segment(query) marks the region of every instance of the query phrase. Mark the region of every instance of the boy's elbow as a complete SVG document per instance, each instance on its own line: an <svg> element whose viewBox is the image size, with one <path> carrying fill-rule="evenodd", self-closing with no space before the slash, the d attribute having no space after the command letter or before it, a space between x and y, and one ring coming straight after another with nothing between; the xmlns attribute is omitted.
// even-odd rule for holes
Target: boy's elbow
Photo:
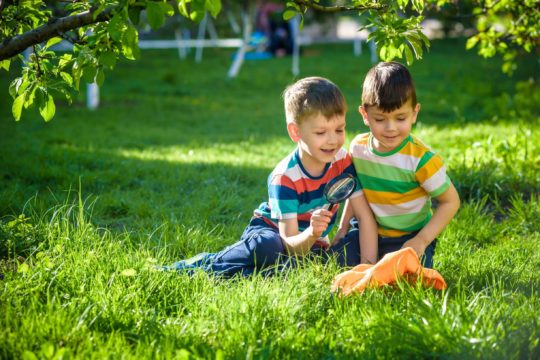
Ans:
<svg viewBox="0 0 540 360"><path fill-rule="evenodd" d="M461 201L458 192L452 184L451 187L444 192L443 194L436 198L440 205L444 207L451 217L455 216L461 205Z"/></svg>
<svg viewBox="0 0 540 360"><path fill-rule="evenodd" d="M459 194L455 188L456 187L452 186L453 188L454 195L455 201L454 199L456 211L460 208L461 204L461 200Z"/></svg>
<svg viewBox="0 0 540 360"><path fill-rule="evenodd" d="M452 216L456 216L455 215L458 211L461 205L461 201L459 195L454 187L452 186L453 189L450 203L452 204L453 212Z"/></svg>

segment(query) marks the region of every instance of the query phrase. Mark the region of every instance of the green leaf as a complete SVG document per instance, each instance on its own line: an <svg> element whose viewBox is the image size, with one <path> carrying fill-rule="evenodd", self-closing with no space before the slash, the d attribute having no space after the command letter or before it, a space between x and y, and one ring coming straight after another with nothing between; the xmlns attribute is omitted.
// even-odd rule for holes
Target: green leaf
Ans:
<svg viewBox="0 0 540 360"><path fill-rule="evenodd" d="M61 42L62 40L63 39L59 37L56 37L49 39L46 44L45 47L47 49L52 46Z"/></svg>
<svg viewBox="0 0 540 360"><path fill-rule="evenodd" d="M404 9L407 5L409 1L407 0L397 0L397 3L400 9Z"/></svg>
<svg viewBox="0 0 540 360"><path fill-rule="evenodd" d="M188 0L180 0L178 4L178 9L180 14L185 17L188 18L189 16L189 12L186 5Z"/></svg>
<svg viewBox="0 0 540 360"><path fill-rule="evenodd" d="M63 54L60 58L59 62L59 66L62 68L68 64L72 59L72 55L70 54Z"/></svg>
<svg viewBox="0 0 540 360"><path fill-rule="evenodd" d="M22 110L25 99L25 93L24 93L20 95L14 100L12 107L12 113L16 121L19 121L21 117Z"/></svg>
<svg viewBox="0 0 540 360"><path fill-rule="evenodd" d="M292 10L285 10L283 14L283 19L287 21L295 17L298 13L296 11Z"/></svg>
<svg viewBox="0 0 540 360"><path fill-rule="evenodd" d="M22 355L22 360L38 360L38 358L33 352L26 350L25 350Z"/></svg>
<svg viewBox="0 0 540 360"><path fill-rule="evenodd" d="M221 0L206 0L205 5L206 8L210 13L212 17L216 18L216 17L219 13L220 12L222 7Z"/></svg>
<svg viewBox="0 0 540 360"><path fill-rule="evenodd" d="M137 31L133 26L129 26L125 32L122 41L122 51L124 56L128 59L133 60L137 59L140 55L140 51L138 47L138 35Z"/></svg>
<svg viewBox="0 0 540 360"><path fill-rule="evenodd" d="M189 18L193 21L198 23L199 22L204 18L205 14L205 12L203 11L192 11L189 16Z"/></svg>
<svg viewBox="0 0 540 360"><path fill-rule="evenodd" d="M288 8L292 8L295 9L299 14L301 11L301 10L300 6L296 3L292 1L288 1L286 4L287 9Z"/></svg>
<svg viewBox="0 0 540 360"><path fill-rule="evenodd" d="M28 79L28 77L23 75L25 77L21 77L17 78L11 83L10 88L10 94L14 97L18 94L23 93L28 87L31 83Z"/></svg>
<svg viewBox="0 0 540 360"><path fill-rule="evenodd" d="M50 121L54 116L55 112L55 106L53 97L49 94L47 94L47 98L45 102L39 107L39 111L41 115L46 122Z"/></svg>
<svg viewBox="0 0 540 360"><path fill-rule="evenodd" d="M31 106L33 105L35 99L35 95L37 87L38 86L31 86L33 87L29 87L27 91L24 92L27 94L24 104L24 108L26 109Z"/></svg>
<svg viewBox="0 0 540 360"><path fill-rule="evenodd" d="M405 46L404 53L405 51L405 56L407 64L410 65L413 63L413 59L414 59L411 49L410 50L409 46Z"/></svg>
<svg viewBox="0 0 540 360"><path fill-rule="evenodd" d="M70 86L74 85L73 84L73 78L69 73L65 72L60 72L60 75L63 80Z"/></svg>
<svg viewBox="0 0 540 360"><path fill-rule="evenodd" d="M174 15L174 9L172 6L165 2L161 3L159 3L162 9L164 14L169 17Z"/></svg>
<svg viewBox="0 0 540 360"><path fill-rule="evenodd" d="M422 29L417 29L416 34L417 32L417 34L423 42L425 47L428 49L429 49L430 45L430 41L427 37L421 30Z"/></svg>
<svg viewBox="0 0 540 360"><path fill-rule="evenodd" d="M424 9L424 1L422 0L412 0L412 5L415 10L419 13L422 13Z"/></svg>
<svg viewBox="0 0 540 360"><path fill-rule="evenodd" d="M119 14L116 14L109 22L107 29L112 39L116 41L120 41L122 35L125 28L125 24L122 18Z"/></svg>
<svg viewBox="0 0 540 360"><path fill-rule="evenodd" d="M155 30L162 26L165 21L165 13L160 3L149 1L146 8L147 18L149 25Z"/></svg>
<svg viewBox="0 0 540 360"><path fill-rule="evenodd" d="M468 50L474 47L478 42L479 38L477 36L473 36L467 40L466 45L466 49Z"/></svg>
<svg viewBox="0 0 540 360"><path fill-rule="evenodd" d="M12 59L7 59L0 61L0 69L6 69L4 70L9 71L11 60Z"/></svg>
<svg viewBox="0 0 540 360"><path fill-rule="evenodd" d="M74 87L77 91L79 88L80 81L82 74L82 70L78 62L76 61L75 61L72 68L72 71L74 83Z"/></svg>
<svg viewBox="0 0 540 360"><path fill-rule="evenodd" d="M388 50L387 46L384 45L380 47L379 51L379 55L382 60L387 61L387 56Z"/></svg>
<svg viewBox="0 0 540 360"><path fill-rule="evenodd" d="M88 65L83 68L83 74L82 76L84 80L88 83L93 83L95 80L95 78L97 70L95 66L93 65Z"/></svg>
<svg viewBox="0 0 540 360"><path fill-rule="evenodd" d="M398 48L393 44L389 45L388 46L388 51L387 58L388 56L388 61L391 61L398 57L400 57L400 53Z"/></svg>
<svg viewBox="0 0 540 360"><path fill-rule="evenodd" d="M38 108L42 107L44 106L47 93L45 88L43 87L36 87L34 90L35 99L35 103L36 103Z"/></svg>
<svg viewBox="0 0 540 360"><path fill-rule="evenodd" d="M22 81L23 81L22 77L19 77L12 81L9 87L9 94L14 98L15 98L18 92L18 88L19 88Z"/></svg>
<svg viewBox="0 0 540 360"><path fill-rule="evenodd" d="M421 59L423 54L422 43L414 38L412 37L408 37L407 39L411 47L414 52L416 59Z"/></svg>
<svg viewBox="0 0 540 360"><path fill-rule="evenodd" d="M128 14L129 18L134 25L138 25L140 22L140 16L142 9L141 7L130 7L128 10Z"/></svg>
<svg viewBox="0 0 540 360"><path fill-rule="evenodd" d="M105 77L103 69L99 68L101 69L98 69L95 80L98 86L102 86L104 82Z"/></svg>
<svg viewBox="0 0 540 360"><path fill-rule="evenodd" d="M102 65L106 66L112 69L116 64L117 59L115 53L111 51L106 51L102 53L101 53L98 59L98 62Z"/></svg>

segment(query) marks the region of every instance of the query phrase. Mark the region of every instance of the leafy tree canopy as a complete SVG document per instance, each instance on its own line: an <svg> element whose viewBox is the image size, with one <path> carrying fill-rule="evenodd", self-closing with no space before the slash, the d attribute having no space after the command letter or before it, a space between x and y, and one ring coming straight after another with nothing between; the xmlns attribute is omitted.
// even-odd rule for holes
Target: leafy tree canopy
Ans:
<svg viewBox="0 0 540 360"><path fill-rule="evenodd" d="M104 69L113 69L118 61L123 59L134 60L139 57L137 26L141 24L142 19L154 29L160 28L168 17L178 14L195 22L199 21L208 13L215 17L221 12L222 0L51 0L0 0L0 69L8 70L14 59L21 58L25 63L20 76L11 83L9 91L13 99L12 112L15 120L19 120L24 109L35 105L46 122L52 119L55 113L55 98L61 97L71 101L72 92L79 89L81 80L91 83L103 84L105 77ZM472 19L477 32L467 40L467 48L477 48L480 56L491 57L501 53L504 58L503 72L511 73L515 67L515 58L521 52L530 52L537 49L540 26L540 0L353 0L347 1L296 0L283 2L287 5L282 17L289 19L298 14L303 18L309 10L331 13L352 12L360 16L367 16L367 26L371 32L370 38L376 42L380 57L384 60L403 59L410 64L415 59L421 59L425 49L429 48L429 41L421 31L421 23L426 13L435 14L449 14L457 19ZM68 53L57 53L50 48L65 39L73 44L73 51ZM32 48L33 52L25 61L21 54L26 48Z"/></svg>

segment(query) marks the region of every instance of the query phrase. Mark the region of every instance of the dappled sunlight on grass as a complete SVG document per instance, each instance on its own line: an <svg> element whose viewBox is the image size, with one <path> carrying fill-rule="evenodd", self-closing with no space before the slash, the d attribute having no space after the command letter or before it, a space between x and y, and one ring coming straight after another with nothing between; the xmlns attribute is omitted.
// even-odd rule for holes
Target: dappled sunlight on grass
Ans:
<svg viewBox="0 0 540 360"><path fill-rule="evenodd" d="M300 267L267 279L263 275L225 280L199 272L191 277L180 273L152 271L154 265L168 264L204 251L215 252L237 240L253 211L267 196L267 177L277 162L295 148L285 130L281 91L292 79L289 58L245 63L237 80L226 80L231 51L206 50L202 64L178 60L175 51L143 51L142 61L122 63L112 74L107 71L100 109L92 111L83 108L84 95L72 106L58 104L56 117L48 124L29 111L18 124L11 120L5 75L0 75L0 358L21 358L27 350L44 357L65 354L80 358L368 358L538 358L540 347L540 273L539 203L540 183L540 128L534 83L520 83L535 73L537 59L525 59L512 79L499 73L500 60L481 61L473 52L465 52L463 40L434 41L430 52L411 67L422 109L414 133L442 156L463 201L462 208L439 238L434 264L449 285L443 293L404 283L344 298L330 292L331 279L343 270L335 262L307 261ZM369 53L355 58L349 45L318 46L301 58L301 76L327 76L342 88L349 104L347 141L366 129L357 111L362 78L370 66Z"/></svg>
<svg viewBox="0 0 540 360"><path fill-rule="evenodd" d="M163 147L155 146L142 149L118 149L109 153L122 157L146 161L163 161L173 163L225 163L230 166L243 165L266 166L271 171L275 163L292 151L294 147L289 140L281 138L272 138L265 142L243 141L234 144L226 143L215 143L208 147L198 146L175 146ZM249 156L246 156L246 151L249 151Z"/></svg>

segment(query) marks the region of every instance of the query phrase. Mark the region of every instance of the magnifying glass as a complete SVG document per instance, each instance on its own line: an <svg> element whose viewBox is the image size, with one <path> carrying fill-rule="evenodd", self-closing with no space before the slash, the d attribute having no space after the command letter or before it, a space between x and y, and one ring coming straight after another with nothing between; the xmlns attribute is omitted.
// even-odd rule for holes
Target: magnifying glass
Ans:
<svg viewBox="0 0 540 360"><path fill-rule="evenodd" d="M329 204L324 206L327 210L332 211L335 205L349 198L356 189L357 181L356 177L348 173L343 173L336 177L326 184L324 191L324 195Z"/></svg>

